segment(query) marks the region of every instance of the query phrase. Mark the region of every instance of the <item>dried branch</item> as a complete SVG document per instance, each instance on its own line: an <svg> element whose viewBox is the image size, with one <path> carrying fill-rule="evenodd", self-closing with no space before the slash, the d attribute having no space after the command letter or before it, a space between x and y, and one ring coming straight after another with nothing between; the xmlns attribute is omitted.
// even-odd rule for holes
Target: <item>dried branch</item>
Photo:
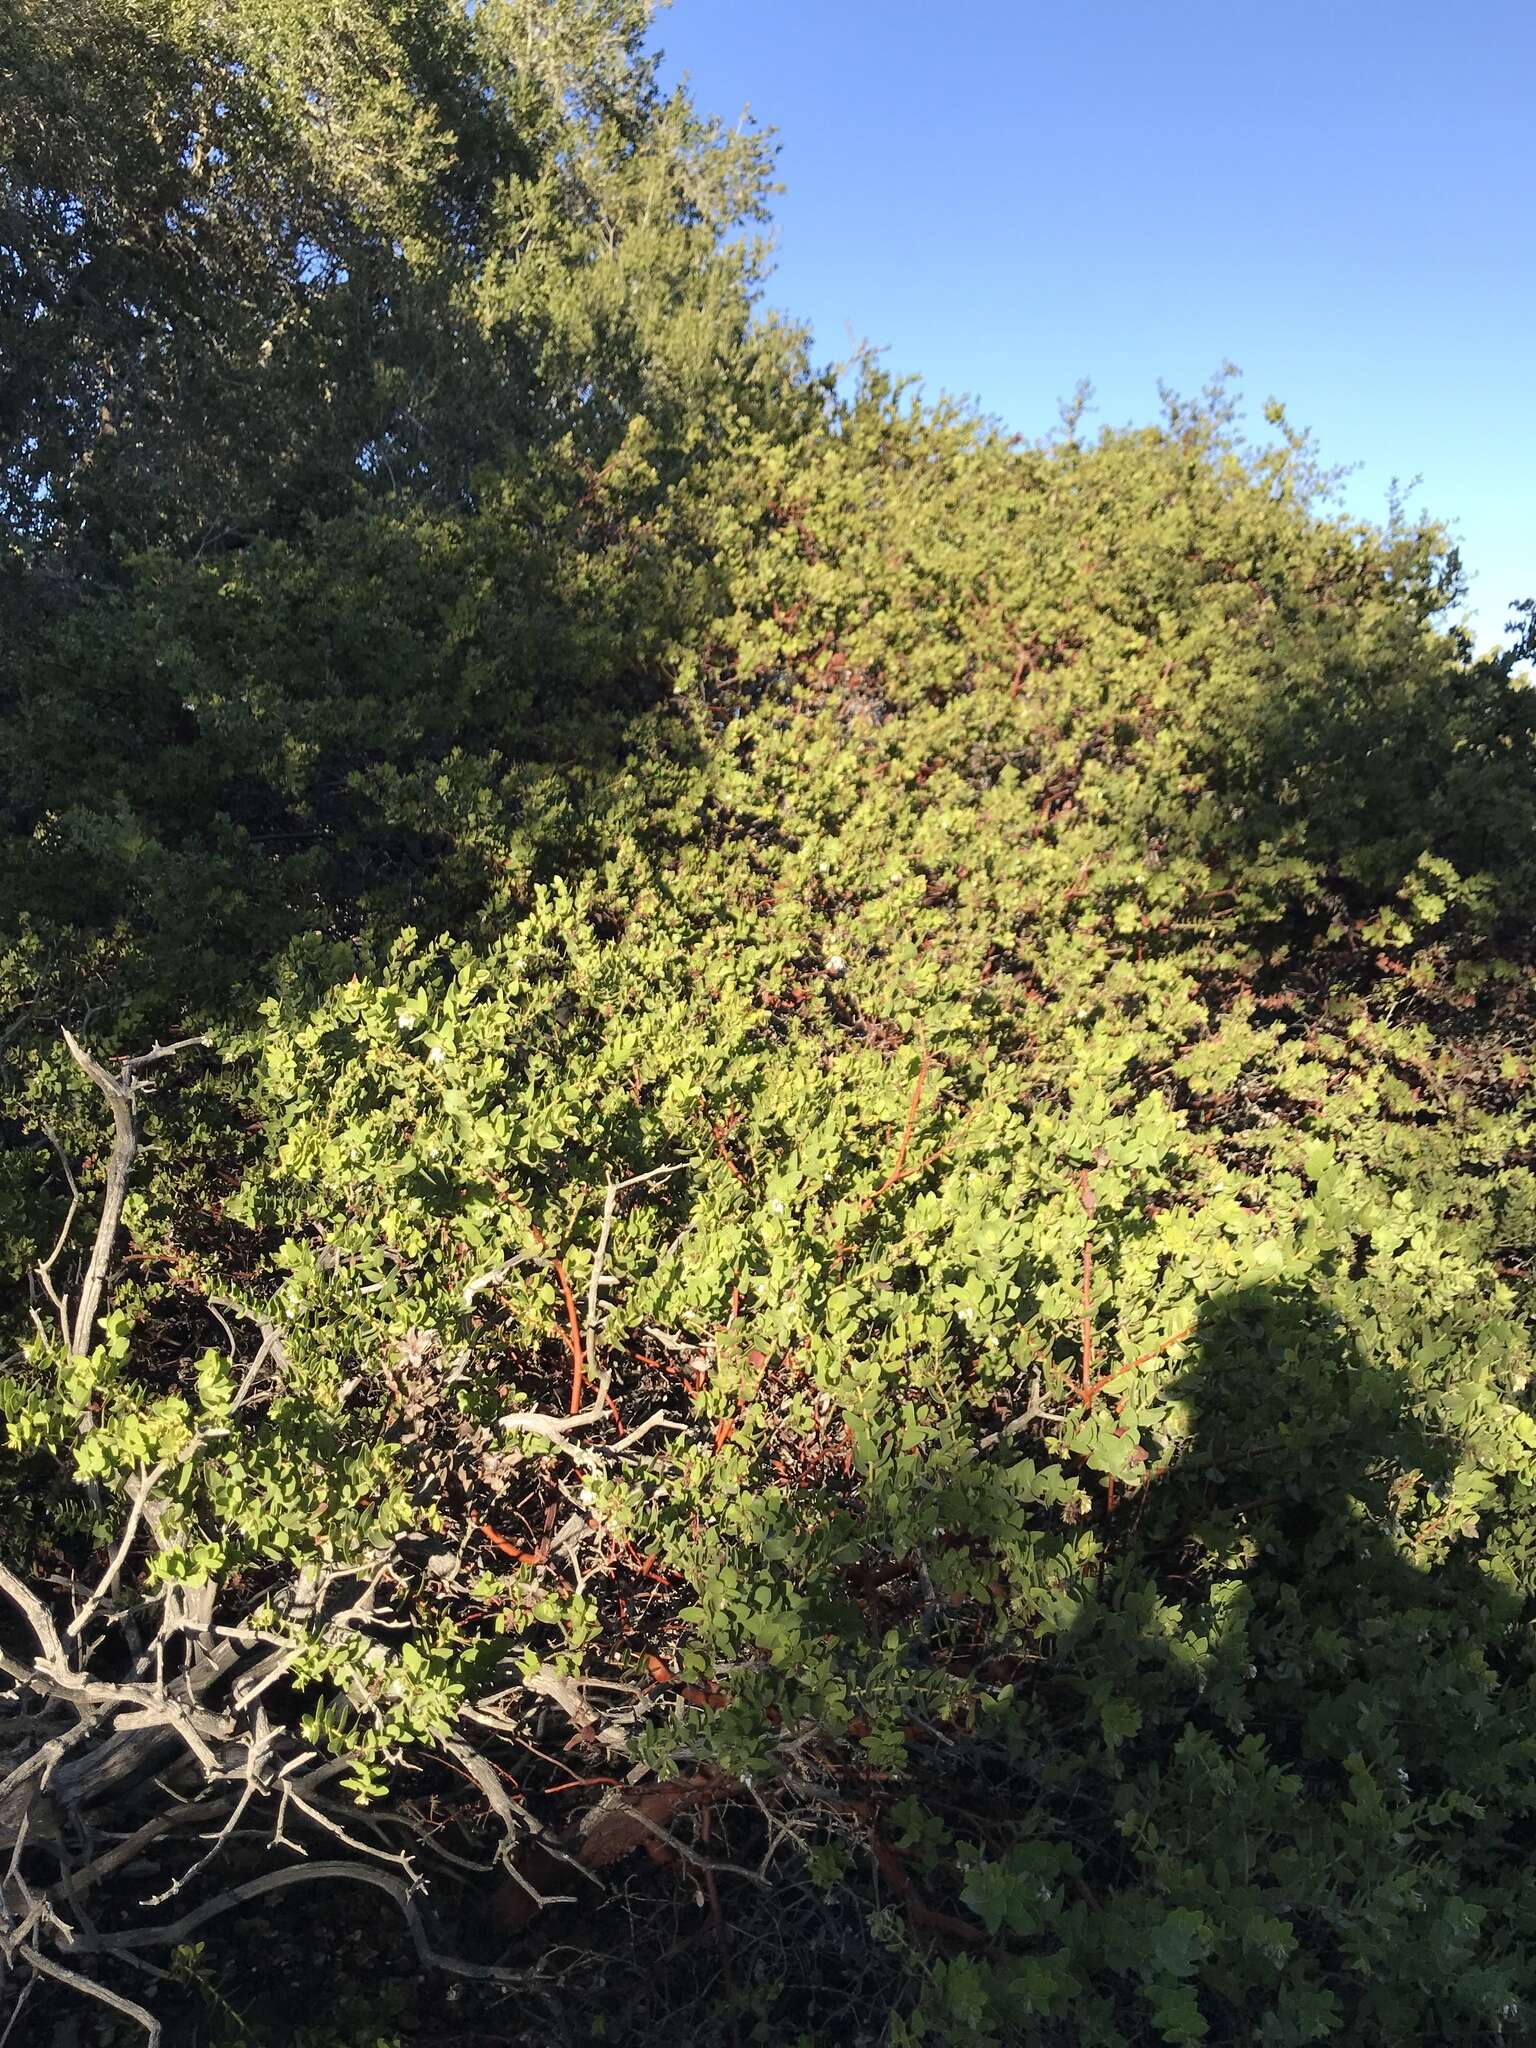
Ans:
<svg viewBox="0 0 1536 2048"><path fill-rule="evenodd" d="M645 1814L638 1806L632 1805L625 1808L625 1819L665 1844L687 1864L707 1873L736 1876L760 1887L765 1886L768 1881L761 1872L727 1860L708 1856Z"/></svg>
<svg viewBox="0 0 1536 2048"><path fill-rule="evenodd" d="M206 1821L217 1820L226 1810L217 1799L166 1808L154 1815L138 1828L84 1865L71 1869L49 1895L51 1903L67 1905L140 1856L144 1850L169 1833L201 1827Z"/></svg>
<svg viewBox="0 0 1536 2048"><path fill-rule="evenodd" d="M131 1508L119 1540L104 1572L92 1595L67 1628L66 1635L69 1640L77 1640L115 1587L118 1577L135 1540L151 1493L168 1468L167 1462L162 1461L143 1477L133 1492Z"/></svg>
<svg viewBox="0 0 1536 2048"><path fill-rule="evenodd" d="M428 1938L410 1882L372 1865L348 1859L301 1863L256 1876L217 1895L175 1921L160 1926L80 1936L76 1945L81 1952L127 1955L140 1950L179 1945L204 1924L256 1898L307 1883L354 1882L372 1886L392 1898L404 1918L422 1965L463 1977L512 1986L525 1985L526 1975L494 1965L476 1963L436 1949Z"/></svg>
<svg viewBox="0 0 1536 2048"><path fill-rule="evenodd" d="M22 1946L18 1957L38 1974L58 1982L84 1996L106 2005L139 2025L145 2032L149 2048L158 2048L162 2038L161 2024L143 2006L87 1977L66 1967L32 1946Z"/></svg>
<svg viewBox="0 0 1536 2048"><path fill-rule="evenodd" d="M61 1338L67 1348L71 1340L67 1298L55 1287L52 1276L53 1269L64 1250L82 1201L82 1196L69 1160L51 1127L44 1124L43 1129L62 1167L70 1195L70 1200L67 1211L51 1252L34 1270L58 1317Z"/></svg>
<svg viewBox="0 0 1536 2048"><path fill-rule="evenodd" d="M920 1055L919 1067L910 1098L904 1126L895 1162L885 1179L865 1200L863 1206L868 1208L905 1177L907 1157L920 1106L925 1083L932 1064L932 1056L925 1048Z"/></svg>
<svg viewBox="0 0 1536 2048"><path fill-rule="evenodd" d="M131 1083L117 1080L65 1029L62 1036L74 1061L105 1097L113 1117L116 1135L109 1161L101 1214L77 1309L69 1343L76 1355L88 1355L110 1268L112 1255L138 1147Z"/></svg>
<svg viewBox="0 0 1536 2048"><path fill-rule="evenodd" d="M65 1028L62 1035L71 1057L107 1100L112 1113L116 1135L109 1161L102 1209L70 1337L70 1347L76 1355L88 1355L108 1281L113 1250L139 1145L133 1102L142 1085L135 1079L140 1069L188 1048L207 1044L203 1037L184 1040L123 1060L116 1078Z"/></svg>
<svg viewBox="0 0 1536 2048"><path fill-rule="evenodd" d="M7 1567L0 1563L0 1589L25 1616L43 1653L47 1665L67 1670L70 1659L47 1606Z"/></svg>

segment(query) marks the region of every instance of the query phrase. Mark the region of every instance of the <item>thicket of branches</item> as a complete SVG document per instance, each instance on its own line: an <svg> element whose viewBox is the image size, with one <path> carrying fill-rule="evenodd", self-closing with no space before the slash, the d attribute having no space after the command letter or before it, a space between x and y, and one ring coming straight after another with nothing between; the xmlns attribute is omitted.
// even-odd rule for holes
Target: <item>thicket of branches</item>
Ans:
<svg viewBox="0 0 1536 2048"><path fill-rule="evenodd" d="M6 1361L0 1389L0 2038L271 2042L1278 2043L1528 2039L1536 1952L1530 1855L1536 1428L1528 1385L1536 1178L1530 931L1536 895L1532 696L1515 669L1442 626L1459 572L1434 527L1341 519L1310 445L1274 406L1253 445L1224 383L1145 429L1020 444L863 369L850 396L757 301L771 151L658 90L642 0L19 0L0 27L0 1209Z"/></svg>

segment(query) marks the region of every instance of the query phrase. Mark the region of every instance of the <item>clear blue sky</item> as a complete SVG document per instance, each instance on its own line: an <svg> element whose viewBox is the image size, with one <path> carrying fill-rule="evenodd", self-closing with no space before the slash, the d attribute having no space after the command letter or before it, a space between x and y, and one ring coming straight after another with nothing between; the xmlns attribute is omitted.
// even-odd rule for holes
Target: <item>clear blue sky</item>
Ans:
<svg viewBox="0 0 1536 2048"><path fill-rule="evenodd" d="M1536 593L1536 0L1286 0L952 0L677 0L656 24L670 77L686 69L702 107L733 118L744 106L780 135L779 261L769 298L812 324L821 357L845 355L851 337L885 347L887 366L963 394L1029 437L1048 431L1079 378L1092 379L1103 424L1152 418L1160 379L1193 394L1225 358L1238 364L1253 412L1272 394L1318 435L1328 463L1360 465L1345 489L1351 511L1383 517L1391 479L1423 479L1408 501L1453 525L1463 545L1479 641L1499 640L1509 600Z"/></svg>

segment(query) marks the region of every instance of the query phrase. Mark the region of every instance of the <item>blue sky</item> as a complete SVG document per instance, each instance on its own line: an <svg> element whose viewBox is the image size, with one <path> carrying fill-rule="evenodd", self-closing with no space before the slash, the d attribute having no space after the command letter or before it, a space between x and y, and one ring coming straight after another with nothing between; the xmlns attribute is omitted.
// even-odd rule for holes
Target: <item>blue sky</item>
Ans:
<svg viewBox="0 0 1536 2048"><path fill-rule="evenodd" d="M1422 479L1408 501L1451 524L1462 543L1478 640L1498 641L1511 599L1536 593L1536 157L1529 117L1536 69L1536 0L1468 0L1458 8L1412 0L1226 0L955 1L947 7L895 0L676 0L656 26L671 77L686 69L702 107L734 118L745 104L780 136L779 259L769 298L812 324L822 357L846 355L851 338L884 347L888 366L964 394L1029 437L1048 431L1079 378L1092 379L1101 424L1154 417L1159 379L1193 394L1227 358L1238 364L1253 415L1271 394L1318 434L1327 463L1359 465L1344 490L1351 511L1381 518L1392 480Z"/></svg>

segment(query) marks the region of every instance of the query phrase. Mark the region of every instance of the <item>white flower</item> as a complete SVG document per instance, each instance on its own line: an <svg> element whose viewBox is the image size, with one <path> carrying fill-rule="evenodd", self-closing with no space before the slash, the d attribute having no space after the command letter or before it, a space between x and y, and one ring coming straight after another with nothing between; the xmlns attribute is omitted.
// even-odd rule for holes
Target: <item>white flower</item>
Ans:
<svg viewBox="0 0 1536 2048"><path fill-rule="evenodd" d="M402 1031L412 1029L417 1021L413 1013L403 1009L398 1011L396 1019L397 1027Z"/></svg>
<svg viewBox="0 0 1536 2048"><path fill-rule="evenodd" d="M430 1048L428 1056L431 1063L435 1065L443 1065L445 1058L445 1053L442 1045L434 1045Z"/></svg>
<svg viewBox="0 0 1536 2048"><path fill-rule="evenodd" d="M592 1505L595 1501L596 1496L591 1486L584 1486L580 1489L579 1498L582 1504L588 1506Z"/></svg>
<svg viewBox="0 0 1536 2048"><path fill-rule="evenodd" d="M845 966L844 957L835 954L829 957L827 964L830 972L835 973L841 973Z"/></svg>
<svg viewBox="0 0 1536 2048"><path fill-rule="evenodd" d="M784 1205L781 1199L774 1198L769 1205L772 1212L776 1214L782 1214L784 1210Z"/></svg>

